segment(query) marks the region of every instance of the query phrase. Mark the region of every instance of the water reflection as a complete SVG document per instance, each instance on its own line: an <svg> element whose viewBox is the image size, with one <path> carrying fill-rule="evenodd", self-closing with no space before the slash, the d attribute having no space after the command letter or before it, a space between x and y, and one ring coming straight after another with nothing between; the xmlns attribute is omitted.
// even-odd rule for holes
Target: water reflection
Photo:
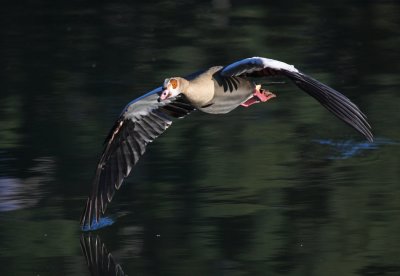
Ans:
<svg viewBox="0 0 400 276"><path fill-rule="evenodd" d="M94 276L121 276L125 275L124 271L118 262L114 260L113 255L107 250L106 246L102 241L99 235L91 234L82 234L80 239L80 243L83 254L84 255L91 275Z"/></svg>
<svg viewBox="0 0 400 276"><path fill-rule="evenodd" d="M42 157L33 160L34 166L28 169L29 176L25 178L18 178L10 176L0 176L0 212L9 211L14 211L20 209L34 207L46 194L43 187L53 179L54 169L55 163L53 157ZM1 160L3 163L5 160Z"/></svg>

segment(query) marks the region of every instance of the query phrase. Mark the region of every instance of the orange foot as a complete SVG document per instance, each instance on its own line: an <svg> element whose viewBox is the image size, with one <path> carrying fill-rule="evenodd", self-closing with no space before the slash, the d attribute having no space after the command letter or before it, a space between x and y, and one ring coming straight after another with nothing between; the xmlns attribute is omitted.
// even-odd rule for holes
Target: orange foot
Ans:
<svg viewBox="0 0 400 276"><path fill-rule="evenodd" d="M253 96L247 100L244 103L240 104L245 107L248 107L254 104L262 102L265 102L277 96L273 93L267 90L261 89L261 85L257 85L253 93Z"/></svg>

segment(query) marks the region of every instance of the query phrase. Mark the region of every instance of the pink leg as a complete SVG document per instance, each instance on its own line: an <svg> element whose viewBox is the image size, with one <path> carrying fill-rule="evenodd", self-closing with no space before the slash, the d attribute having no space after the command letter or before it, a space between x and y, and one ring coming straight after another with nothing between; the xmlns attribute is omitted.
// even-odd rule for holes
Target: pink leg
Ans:
<svg viewBox="0 0 400 276"><path fill-rule="evenodd" d="M261 89L262 88L258 85L257 85L253 93L253 96L249 99L243 103L241 105L245 107L248 107L254 104L262 102L265 102L277 96L271 92L267 90Z"/></svg>

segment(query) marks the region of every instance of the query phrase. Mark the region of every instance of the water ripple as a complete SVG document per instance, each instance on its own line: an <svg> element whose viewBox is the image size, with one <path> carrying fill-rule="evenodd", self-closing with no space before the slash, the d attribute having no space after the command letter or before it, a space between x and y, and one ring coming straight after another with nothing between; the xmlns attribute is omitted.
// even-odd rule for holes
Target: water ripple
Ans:
<svg viewBox="0 0 400 276"><path fill-rule="evenodd" d="M360 142L353 140L342 140L336 141L329 139L317 139L312 141L321 145L325 145L329 146L334 152L332 155L328 156L328 159L347 159L359 155L363 152L367 150L374 150L378 149L382 146L387 145L397 145L400 143L386 138L377 138L373 143L367 142Z"/></svg>
<svg viewBox="0 0 400 276"><path fill-rule="evenodd" d="M96 223L95 221L89 226L90 225L86 225L82 227L82 231L88 232L89 231L94 231L111 225L115 222L114 221L112 218L108 217L101 217Z"/></svg>

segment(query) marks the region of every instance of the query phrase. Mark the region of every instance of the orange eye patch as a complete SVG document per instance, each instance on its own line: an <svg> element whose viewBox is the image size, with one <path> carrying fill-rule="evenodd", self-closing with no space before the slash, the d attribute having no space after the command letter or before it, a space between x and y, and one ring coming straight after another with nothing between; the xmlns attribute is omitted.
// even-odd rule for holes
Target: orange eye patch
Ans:
<svg viewBox="0 0 400 276"><path fill-rule="evenodd" d="M176 79L170 79L170 81L169 81L173 88L174 89L176 89L178 85L178 83Z"/></svg>

